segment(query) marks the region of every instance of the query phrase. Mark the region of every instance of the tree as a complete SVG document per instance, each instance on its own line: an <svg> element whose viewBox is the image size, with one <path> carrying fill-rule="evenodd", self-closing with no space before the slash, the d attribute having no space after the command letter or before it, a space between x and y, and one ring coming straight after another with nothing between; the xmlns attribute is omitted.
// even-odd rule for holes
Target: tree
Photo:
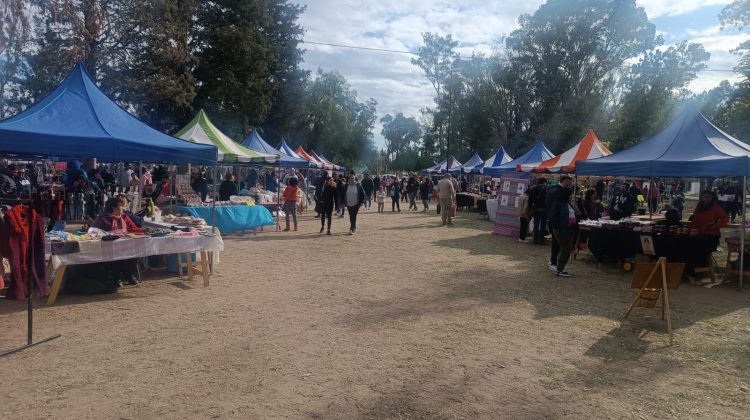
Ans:
<svg viewBox="0 0 750 420"><path fill-rule="evenodd" d="M401 112L394 116L387 114L379 120L383 125L381 132L385 139L386 151L386 156L390 159L398 159L399 155L407 149L418 143L422 135L422 131L416 119L412 117L405 117Z"/></svg>
<svg viewBox="0 0 750 420"><path fill-rule="evenodd" d="M419 49L417 58L412 59L411 63L421 68L432 85L435 91L435 101L438 106L437 110L431 113L435 130L437 132L438 142L446 146L441 147L444 151L447 147L447 140L444 134L446 130L447 114L442 111L440 104L444 100L445 92L444 86L449 82L454 73L453 64L458 57L458 53L454 52L459 43L453 39L451 35L443 36L433 33L427 32L422 34L424 45Z"/></svg>
<svg viewBox="0 0 750 420"><path fill-rule="evenodd" d="M0 6L0 119L4 118L12 111L18 111L15 105L7 99L20 96L18 75L24 63L24 52L28 49L31 39L31 29L30 12L27 1L15 0L5 0Z"/></svg>
<svg viewBox="0 0 750 420"><path fill-rule="evenodd" d="M356 93L341 74L335 71L329 72L318 70L315 79L310 82L305 95L303 116L300 120L300 125L292 134L297 138L305 139L305 144L308 148L324 154L327 158L350 167L359 162L371 160L375 153L372 131L376 118L376 101L371 98L364 102L359 102Z"/></svg>
<svg viewBox="0 0 750 420"><path fill-rule="evenodd" d="M274 89L270 70L271 52L270 43L262 29L269 16L263 2L248 0L216 0L199 2L195 19L192 45L197 62L194 74L199 82L195 107L205 109L213 119L231 138L243 138L252 126L259 126L264 120L270 109Z"/></svg>
<svg viewBox="0 0 750 420"><path fill-rule="evenodd" d="M701 44L684 42L663 50L648 51L640 61L632 66L630 71L623 81L626 86L621 105L615 116L610 145L615 149L626 148L635 144L646 136L652 134L658 129L664 126L672 115L669 111L680 98L684 99L690 96L686 89L688 84L697 77L698 72L705 68L710 55Z"/></svg>
<svg viewBox="0 0 750 420"><path fill-rule="evenodd" d="M591 126L598 118L607 92L613 86L617 70L626 60L636 57L659 43L660 39L655 36L655 26L649 21L643 8L637 7L634 0L549 0L533 14L522 15L519 19L520 28L511 33L505 42L511 58L530 74L534 112L530 130L532 135L540 135L546 137L558 137L562 147L568 146L578 139L587 126Z"/></svg>
<svg viewBox="0 0 750 420"><path fill-rule="evenodd" d="M141 76L133 79L138 82L137 97L131 98L144 122L166 132L175 132L191 118L194 111L192 106L196 93L196 80L192 72L194 61L189 45L189 34L196 5L195 0L146 0L140 6L138 13L144 29L141 42L144 47L137 50L133 63L134 73Z"/></svg>

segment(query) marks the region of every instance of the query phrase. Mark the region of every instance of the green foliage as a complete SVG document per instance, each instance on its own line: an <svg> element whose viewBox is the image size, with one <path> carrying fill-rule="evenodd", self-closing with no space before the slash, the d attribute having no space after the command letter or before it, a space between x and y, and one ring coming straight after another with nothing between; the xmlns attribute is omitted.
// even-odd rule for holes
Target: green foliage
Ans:
<svg viewBox="0 0 750 420"><path fill-rule="evenodd" d="M422 135L422 131L416 119L412 117L405 117L401 112L394 116L387 114L379 120L383 124L383 128L381 132L385 139L386 153L389 159L398 160L401 153L418 143ZM395 168L400 168L393 166Z"/></svg>
<svg viewBox="0 0 750 420"><path fill-rule="evenodd" d="M684 42L666 49L648 51L640 61L632 66L629 72L622 80L625 92L615 118L609 139L612 148L618 150L632 146L642 139L653 134L664 126L672 116L670 112L676 103L689 95L685 87L696 77L698 72L706 67L706 63L710 56L700 44Z"/></svg>
<svg viewBox="0 0 750 420"><path fill-rule="evenodd" d="M338 71L326 72L319 70L314 80L308 85L304 97L302 114L300 116L300 124L293 132L292 139L302 139L303 145L324 155L331 160L351 168L356 162L372 160L375 154L372 132L376 118L376 101L371 98L364 102L358 102L356 91L352 90L345 78Z"/></svg>

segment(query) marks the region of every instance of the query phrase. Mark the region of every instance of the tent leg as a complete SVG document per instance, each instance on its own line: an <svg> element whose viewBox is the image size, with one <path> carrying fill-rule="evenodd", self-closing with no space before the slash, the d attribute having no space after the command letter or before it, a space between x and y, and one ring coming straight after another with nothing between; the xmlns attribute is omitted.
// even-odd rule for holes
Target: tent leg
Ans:
<svg viewBox="0 0 750 420"><path fill-rule="evenodd" d="M742 223L740 227L740 241L739 276L738 287L740 291L743 287L744 259L745 236L746 214L746 202L747 180L747 176L743 176L743 180L741 197L742 201Z"/></svg>

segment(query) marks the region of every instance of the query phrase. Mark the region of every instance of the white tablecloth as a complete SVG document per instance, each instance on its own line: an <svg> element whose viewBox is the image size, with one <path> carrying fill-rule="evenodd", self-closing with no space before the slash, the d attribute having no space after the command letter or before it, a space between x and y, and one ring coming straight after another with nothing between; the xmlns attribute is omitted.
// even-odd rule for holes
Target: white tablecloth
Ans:
<svg viewBox="0 0 750 420"><path fill-rule="evenodd" d="M496 216L496 214L498 203L496 199L488 199L487 202L487 210L490 221L494 223Z"/></svg>
<svg viewBox="0 0 750 420"><path fill-rule="evenodd" d="M52 255L51 258L55 269L62 265L70 265L103 262L145 257L155 255L163 255L204 251L215 252L224 250L223 240L218 236L201 236L191 237L175 237L169 236L163 237L123 238L112 241L85 241L79 242L80 252L61 255ZM46 243L46 252L50 254L50 244Z"/></svg>

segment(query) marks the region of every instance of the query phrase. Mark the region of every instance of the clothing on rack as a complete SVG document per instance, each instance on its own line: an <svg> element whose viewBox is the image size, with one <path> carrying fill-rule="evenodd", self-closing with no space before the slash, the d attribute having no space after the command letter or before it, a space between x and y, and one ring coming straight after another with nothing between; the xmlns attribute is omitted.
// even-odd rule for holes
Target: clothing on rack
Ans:
<svg viewBox="0 0 750 420"><path fill-rule="evenodd" d="M44 229L42 218L38 213L29 206L17 205L4 214L0 227L0 255L9 260L11 271L9 278L10 284L6 297L15 300L25 300L28 295L28 286L30 281L34 282L34 290L41 295L47 294L48 288L45 276Z"/></svg>

